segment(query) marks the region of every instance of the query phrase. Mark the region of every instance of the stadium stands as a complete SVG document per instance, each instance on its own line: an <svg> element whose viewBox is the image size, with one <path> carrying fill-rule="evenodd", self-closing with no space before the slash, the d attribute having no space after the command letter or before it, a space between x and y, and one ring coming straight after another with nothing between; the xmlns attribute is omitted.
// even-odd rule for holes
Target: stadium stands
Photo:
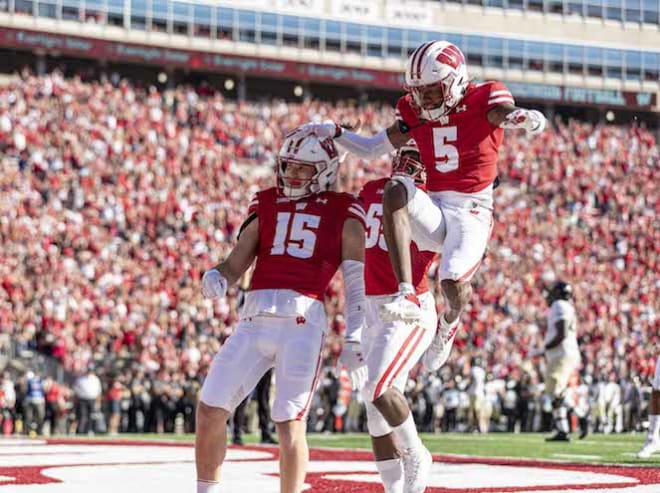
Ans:
<svg viewBox="0 0 660 493"><path fill-rule="evenodd" d="M174 429L173 415L181 411L188 421L198 381L235 321L238 289L234 289L226 302L213 303L200 296L200 273L223 257L233 242L253 192L272 183L271 166L283 134L311 118L363 120L362 132L369 134L393 119L392 107L370 103L358 108L347 102L259 103L227 101L216 93L181 86L171 90L139 89L127 82L84 82L54 73L38 77L25 73L21 80L0 89L0 333L9 333L16 345L49 353L75 375L94 365L108 389L116 379L132 409L158 409L143 427ZM534 141L519 133L508 133L500 164L502 185L496 192L496 223L487 258L476 279L475 292L448 366L439 375L411 382L411 396L442 392L448 381L467 375L473 356L482 356L493 379L538 382L543 359L529 359L529 351L541 346L545 309L542 288L555 277L567 278L575 286L580 338L587 363L582 373L597 381L653 377L653 342L658 342L657 313L660 286L657 282L660 230L655 227L658 199L655 182L660 158L654 134L639 126L600 125L555 119L553 129ZM348 157L343 166L340 187L355 193L365 180L390 172L387 158L367 164ZM333 329L323 356L329 370L340 351L342 325L339 278L328 291L327 306ZM323 393L316 400L318 409L332 409ZM140 428L133 416L132 429Z"/></svg>

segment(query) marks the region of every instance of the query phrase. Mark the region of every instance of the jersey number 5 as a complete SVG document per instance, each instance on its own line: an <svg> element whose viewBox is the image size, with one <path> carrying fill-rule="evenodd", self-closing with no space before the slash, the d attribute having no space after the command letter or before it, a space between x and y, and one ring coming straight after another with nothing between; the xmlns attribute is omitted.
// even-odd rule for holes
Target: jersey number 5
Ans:
<svg viewBox="0 0 660 493"><path fill-rule="evenodd" d="M293 257L305 259L313 256L317 238L314 230L318 228L320 221L320 217L313 215L301 213L295 213L291 221L292 214L288 212L282 212L277 214L277 222L275 236L270 253L272 255L284 255L285 253Z"/></svg>
<svg viewBox="0 0 660 493"><path fill-rule="evenodd" d="M457 148L449 143L457 141L457 126L447 127L433 128L433 137L435 161L437 172L446 173L454 170L459 167L459 154Z"/></svg>

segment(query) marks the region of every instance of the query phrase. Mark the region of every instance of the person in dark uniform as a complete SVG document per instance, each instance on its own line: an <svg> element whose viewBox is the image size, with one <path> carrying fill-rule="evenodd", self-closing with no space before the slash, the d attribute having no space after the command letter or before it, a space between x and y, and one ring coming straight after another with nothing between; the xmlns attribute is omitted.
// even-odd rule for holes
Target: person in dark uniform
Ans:
<svg viewBox="0 0 660 493"><path fill-rule="evenodd" d="M271 433L270 402L270 392L273 369L269 369L258 382L252 395L245 398L239 405L234 412L233 421L233 434L232 443L235 445L244 445L242 435L245 424L245 408L252 397L256 398L258 411L259 425L261 433L261 444L277 444L277 442ZM248 284L248 278L246 275L242 280L238 298L238 308L242 307L245 301L245 295Z"/></svg>
<svg viewBox="0 0 660 493"><path fill-rule="evenodd" d="M256 386L253 395L257 401L259 424L261 435L261 444L276 444L278 443L272 435L271 430L270 408L269 403L270 392L272 373L272 368L262 377ZM248 396L237 408L234 413L233 420L233 434L232 443L235 445L243 445L242 434L245 421L245 408L252 396Z"/></svg>

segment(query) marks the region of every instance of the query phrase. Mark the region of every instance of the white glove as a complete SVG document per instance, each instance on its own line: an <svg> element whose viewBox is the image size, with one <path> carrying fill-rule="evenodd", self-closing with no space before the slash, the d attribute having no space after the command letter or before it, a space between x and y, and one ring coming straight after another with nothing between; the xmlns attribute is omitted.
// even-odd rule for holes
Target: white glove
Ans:
<svg viewBox="0 0 660 493"><path fill-rule="evenodd" d="M202 293L204 297L211 299L217 299L225 296L227 288L227 281L221 273L216 269L210 269L203 274L202 281Z"/></svg>
<svg viewBox="0 0 660 493"><path fill-rule="evenodd" d="M367 367L362 354L360 342L356 340L345 340L342 352L339 358L339 365L343 365L349 374L353 390L361 390L365 385L367 378Z"/></svg>
<svg viewBox="0 0 660 493"><path fill-rule="evenodd" d="M510 129L525 129L530 135L538 135L544 131L547 123L545 116L540 112L536 110L529 110L520 108L508 114L505 119L500 125L500 127Z"/></svg>
<svg viewBox="0 0 660 493"><path fill-rule="evenodd" d="M322 140L329 138L334 138L338 137L341 133L341 127L333 122L315 123L311 122L298 127L297 131L302 132L306 135L313 133Z"/></svg>
<svg viewBox="0 0 660 493"><path fill-rule="evenodd" d="M537 135L541 133L545 130L547 122L546 118L540 111L534 110L528 110L527 114L526 127L527 132L532 135Z"/></svg>

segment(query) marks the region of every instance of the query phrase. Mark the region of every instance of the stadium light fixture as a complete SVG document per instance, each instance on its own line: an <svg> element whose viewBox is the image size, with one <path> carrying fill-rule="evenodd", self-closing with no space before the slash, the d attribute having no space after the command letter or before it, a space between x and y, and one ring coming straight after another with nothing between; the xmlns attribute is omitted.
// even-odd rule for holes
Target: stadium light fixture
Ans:
<svg viewBox="0 0 660 493"><path fill-rule="evenodd" d="M296 85L293 90L293 92L296 97L300 97L303 95L304 91L301 85Z"/></svg>
<svg viewBox="0 0 660 493"><path fill-rule="evenodd" d="M164 72L160 72L157 77L157 79L159 83L164 84L167 82L168 78L167 74Z"/></svg>
<svg viewBox="0 0 660 493"><path fill-rule="evenodd" d="M230 91L234 89L235 85L235 83L233 79L229 78L224 81L224 88L228 91Z"/></svg>
<svg viewBox="0 0 660 493"><path fill-rule="evenodd" d="M613 111L612 110L608 110L606 113L605 117L608 122L613 122L615 118L615 115Z"/></svg>

